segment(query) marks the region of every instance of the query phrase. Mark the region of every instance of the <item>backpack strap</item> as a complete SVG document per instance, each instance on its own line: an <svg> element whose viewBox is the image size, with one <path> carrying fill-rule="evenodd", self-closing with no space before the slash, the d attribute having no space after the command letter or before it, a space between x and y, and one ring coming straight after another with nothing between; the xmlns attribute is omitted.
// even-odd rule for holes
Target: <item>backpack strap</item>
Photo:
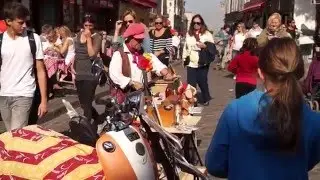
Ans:
<svg viewBox="0 0 320 180"><path fill-rule="evenodd" d="M36 43L34 37L34 33L31 31L27 31L28 38L31 51L32 55L34 60L36 60Z"/></svg>
<svg viewBox="0 0 320 180"><path fill-rule="evenodd" d="M123 51L123 49L119 49L120 54L122 59L122 74L127 77L131 77L131 68L129 59L128 54Z"/></svg>
<svg viewBox="0 0 320 180"><path fill-rule="evenodd" d="M33 76L34 74L36 79L38 77L35 75L36 73L36 43L34 38L34 34L33 32L28 30L27 33L29 44L31 51L33 59Z"/></svg>
<svg viewBox="0 0 320 180"><path fill-rule="evenodd" d="M2 64L2 56L1 52L2 46L3 37L3 33L1 33L0 36L0 68Z"/></svg>

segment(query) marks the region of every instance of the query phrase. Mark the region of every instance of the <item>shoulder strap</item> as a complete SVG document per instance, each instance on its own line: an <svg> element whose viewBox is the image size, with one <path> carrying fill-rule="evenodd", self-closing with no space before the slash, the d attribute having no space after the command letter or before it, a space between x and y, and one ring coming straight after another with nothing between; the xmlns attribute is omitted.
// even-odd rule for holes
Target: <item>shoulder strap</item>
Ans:
<svg viewBox="0 0 320 180"><path fill-rule="evenodd" d="M119 49L120 54L122 59L122 74L127 77L131 77L131 70L129 58L127 53L124 52L123 49Z"/></svg>
<svg viewBox="0 0 320 180"><path fill-rule="evenodd" d="M2 56L1 52L2 46L3 37L3 33L1 33L0 36L0 68L2 64Z"/></svg>
<svg viewBox="0 0 320 180"><path fill-rule="evenodd" d="M28 38L31 51L32 55L34 60L36 60L36 45L33 32L31 31L27 31Z"/></svg>
<svg viewBox="0 0 320 180"><path fill-rule="evenodd" d="M33 66L32 75L36 78L37 78L36 71L36 45L34 37L34 33L33 32L28 30L27 33L29 44L31 51L33 59Z"/></svg>

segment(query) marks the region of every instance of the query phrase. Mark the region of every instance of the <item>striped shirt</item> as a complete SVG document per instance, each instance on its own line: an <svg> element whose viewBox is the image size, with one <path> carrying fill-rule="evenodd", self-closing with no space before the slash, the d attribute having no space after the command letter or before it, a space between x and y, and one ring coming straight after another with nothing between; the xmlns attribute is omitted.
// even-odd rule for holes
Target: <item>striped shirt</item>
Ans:
<svg viewBox="0 0 320 180"><path fill-rule="evenodd" d="M155 34L154 30L150 31L150 44L152 52L158 51L160 50L164 50L166 55L170 56L168 55L173 51L172 40L172 36L169 28L167 28L163 34L159 37L156 37Z"/></svg>

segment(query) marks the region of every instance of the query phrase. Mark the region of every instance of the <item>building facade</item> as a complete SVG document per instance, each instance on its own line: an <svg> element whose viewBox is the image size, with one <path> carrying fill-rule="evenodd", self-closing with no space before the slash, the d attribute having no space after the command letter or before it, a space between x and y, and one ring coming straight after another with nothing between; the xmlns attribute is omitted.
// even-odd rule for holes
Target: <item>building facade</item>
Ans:
<svg viewBox="0 0 320 180"><path fill-rule="evenodd" d="M4 3L12 1L22 2L31 12L31 24L39 34L42 25L46 24L50 24L54 26L67 25L72 31L76 31L81 28L82 20L84 13L88 13L93 14L97 22L96 25L98 30L106 30L111 32L114 29L116 21L121 18L123 12L127 9L134 9L137 13L138 20L147 21L144 23L148 23L149 19L149 10L157 6L156 0L88 0L0 0L0 7L3 7ZM0 18L3 19L2 10L1 8L0 14Z"/></svg>
<svg viewBox="0 0 320 180"><path fill-rule="evenodd" d="M240 21L246 22L247 27L251 27L253 20L260 24L261 27L265 27L266 21L270 14L277 12L281 14L285 23L287 19L288 19L293 17L294 7L295 1L299 0L225 0L225 23L230 24ZM310 1L304 1L307 3Z"/></svg>
<svg viewBox="0 0 320 180"><path fill-rule="evenodd" d="M236 22L240 21L242 19L242 15L243 15L241 12L244 6L244 3L249 0L225 0L224 4L225 8L225 23L228 24L234 24Z"/></svg>
<svg viewBox="0 0 320 180"><path fill-rule="evenodd" d="M190 12L185 12L186 23L187 25L187 31L190 27L190 26L192 19L193 16L197 14L196 13Z"/></svg>

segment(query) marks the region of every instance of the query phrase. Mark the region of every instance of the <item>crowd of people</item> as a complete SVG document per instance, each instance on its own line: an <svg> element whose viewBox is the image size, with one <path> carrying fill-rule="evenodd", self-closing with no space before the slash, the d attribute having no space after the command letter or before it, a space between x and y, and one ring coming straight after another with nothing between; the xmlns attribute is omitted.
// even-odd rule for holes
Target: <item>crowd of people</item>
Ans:
<svg viewBox="0 0 320 180"><path fill-rule="evenodd" d="M53 98L57 89L62 89L63 83L70 83L75 87L84 115L89 119L98 119L98 112L91 106L95 96L95 90L99 83L92 71L92 64L95 59L101 59L114 85L111 89L117 90L115 95L124 94L135 89L143 89L143 74L134 61L145 53L150 53L153 69L157 75L162 76L166 79L171 79L175 76L167 70L173 56L179 52L180 38L177 32L166 25L165 18L159 15L155 19L155 26L150 28L139 22L135 12L130 9L124 12L120 20L116 22L115 31L111 40L105 31L95 29L96 17L88 13L84 15L82 24L79 32L73 32L66 26L54 26L46 23L42 26L40 35L37 35L27 22L29 10L21 4L16 2L9 2L4 7L4 18L1 22L1 89L1 115L7 130L19 128L35 123L47 112L47 100ZM121 70L126 64L129 74ZM26 59L27 63L17 63L22 59ZM118 62L122 59L123 64Z"/></svg>
<svg viewBox="0 0 320 180"><path fill-rule="evenodd" d="M283 25L281 15L277 13L273 13L269 18L267 22L267 28L262 29L257 21L253 21L251 28L247 28L248 26L244 22L240 22L236 23L234 27L233 26L225 25L219 32L215 34L215 41L219 55L218 53L219 63L219 68L226 69L226 63L230 62L234 58L236 54L238 54L243 45L245 39L250 38L256 38L258 42L259 47L264 47L267 42L274 37L290 37L297 41L301 32L297 28L293 19L289 19L286 24Z"/></svg>
<svg viewBox="0 0 320 180"><path fill-rule="evenodd" d="M256 21L253 22L251 28L247 29L247 25L243 22L237 22L233 32L231 26L225 25L215 36L215 42L218 52L216 69L222 70L226 69L233 73L236 81L235 93L237 98L247 94L256 89L257 80L256 82L258 62L258 56L259 52L271 39L289 37L298 42L299 35L300 31L296 28L294 19L289 19L287 24L282 24L282 20L281 15L277 13L273 13L268 19L266 28L262 29Z"/></svg>
<svg viewBox="0 0 320 180"><path fill-rule="evenodd" d="M166 80L172 80L176 77L169 69L171 57L178 51L186 68L188 84L201 89L200 102L207 107L212 99L208 83L208 71L217 54L222 68L226 68L236 76L236 99L227 106L221 117L206 156L206 166L210 174L231 179L308 179L308 173L320 160L320 120L320 115L304 105L303 95L299 81L304 75L304 64L296 40L299 36L293 19L286 25L282 25L281 14L273 13L268 20L267 27L263 30L256 22L248 31L244 22L238 23L234 32L226 25L214 36L210 33L202 16L198 14L193 17L183 45L183 51L179 53L180 45L179 34L165 25L165 19L162 15L155 18L154 27L150 28L138 21L136 13L132 10L127 10L116 24L113 37L108 39L106 32L95 30L95 18L89 14L84 15L81 30L73 35L69 28L65 26L54 27L50 25L43 25L41 35L26 30L26 21L30 11L21 4L15 2L7 4L4 8L5 24L8 28L0 35L1 71L0 109L2 118L8 131L26 126L30 119L44 116L47 111L48 94L50 99L55 89L61 88L59 82L65 81L67 77L71 77L70 83L76 87L78 97L85 116L89 120L94 119L92 127L100 123L99 115L92 105L99 81L92 71L92 62L101 58L111 79L110 92L121 103L126 93L145 88L148 67L156 76L161 76ZM153 68L138 63L142 59L149 59ZM264 86L264 91L256 89L257 79L261 80ZM34 110L35 116L29 117Z"/></svg>
<svg viewBox="0 0 320 180"><path fill-rule="evenodd" d="M304 62L298 42L299 32L295 26L294 20L289 20L287 25L283 24L280 14L274 13L268 18L266 29L261 29L256 22L248 32L243 22L238 23L235 33L230 33L230 29L227 25L215 36L220 56L222 68L226 68L235 75L235 93L236 99L227 106L221 116L206 155L206 166L209 173L217 177L232 179L257 179L261 180L274 179L308 179L308 171L312 170L319 162L320 132L319 113L312 110L306 103L301 81L305 73ZM257 89L257 80L261 81L264 89ZM319 61L318 57L313 61Z"/></svg>

